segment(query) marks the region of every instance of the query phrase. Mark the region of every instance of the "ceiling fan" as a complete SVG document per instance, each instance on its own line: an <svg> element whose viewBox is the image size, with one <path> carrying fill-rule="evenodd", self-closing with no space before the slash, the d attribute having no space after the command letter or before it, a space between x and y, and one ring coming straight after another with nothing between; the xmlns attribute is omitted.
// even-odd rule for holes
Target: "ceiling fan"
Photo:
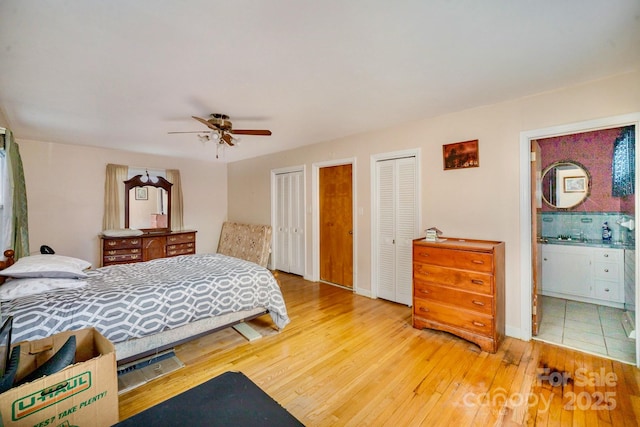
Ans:
<svg viewBox="0 0 640 427"><path fill-rule="evenodd" d="M210 115L210 119L205 119L194 116L191 117L208 127L210 131L167 132L170 134L187 133L198 133L203 135L198 135L201 141L213 141L222 144L226 144L230 146L234 146L235 135L246 135L269 136L273 133L269 130L245 129L233 129L229 116L224 114L215 113Z"/></svg>

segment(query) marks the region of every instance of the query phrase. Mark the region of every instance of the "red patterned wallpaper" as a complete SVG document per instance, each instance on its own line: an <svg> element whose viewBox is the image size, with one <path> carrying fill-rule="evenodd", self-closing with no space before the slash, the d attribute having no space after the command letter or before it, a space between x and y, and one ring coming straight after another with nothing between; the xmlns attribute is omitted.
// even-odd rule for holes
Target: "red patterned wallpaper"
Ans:
<svg viewBox="0 0 640 427"><path fill-rule="evenodd" d="M574 160L585 166L591 175L592 184L590 197L582 204L570 210L574 211L597 212L622 212L634 215L634 195L622 198L611 196L612 176L612 158L614 141L620 135L621 127L569 135L542 139L538 140L541 150L541 160L542 170L552 163L561 160ZM556 210L543 203L543 211L554 211Z"/></svg>

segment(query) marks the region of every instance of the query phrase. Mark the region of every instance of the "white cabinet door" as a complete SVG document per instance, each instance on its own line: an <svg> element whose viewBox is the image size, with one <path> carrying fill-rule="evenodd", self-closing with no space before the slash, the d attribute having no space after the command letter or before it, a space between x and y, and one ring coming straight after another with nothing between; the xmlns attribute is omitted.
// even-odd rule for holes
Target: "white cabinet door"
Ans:
<svg viewBox="0 0 640 427"><path fill-rule="evenodd" d="M589 297L592 293L591 260L591 253L590 248L584 247L576 247L557 245L543 245L542 252L542 289L544 294L547 291L556 292L565 294Z"/></svg>

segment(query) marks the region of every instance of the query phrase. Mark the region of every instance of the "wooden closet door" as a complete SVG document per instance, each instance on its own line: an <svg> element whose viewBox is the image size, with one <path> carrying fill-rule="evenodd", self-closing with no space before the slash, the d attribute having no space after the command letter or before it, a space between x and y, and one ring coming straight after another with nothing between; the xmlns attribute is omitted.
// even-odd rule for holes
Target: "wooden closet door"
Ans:
<svg viewBox="0 0 640 427"><path fill-rule="evenodd" d="M319 170L319 183L320 255L320 280L351 288L353 287L353 222L352 181L352 164L324 167Z"/></svg>

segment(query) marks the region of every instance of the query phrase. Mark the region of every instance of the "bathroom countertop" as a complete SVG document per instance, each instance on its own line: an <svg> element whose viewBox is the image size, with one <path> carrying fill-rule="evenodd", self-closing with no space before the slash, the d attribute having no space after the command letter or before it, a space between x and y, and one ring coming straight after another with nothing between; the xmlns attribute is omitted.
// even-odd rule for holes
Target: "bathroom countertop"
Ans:
<svg viewBox="0 0 640 427"><path fill-rule="evenodd" d="M556 237L544 237L538 240L539 243L560 245L575 246L596 247L600 248L621 249L636 249L634 244L619 242L604 243L601 241L593 239L583 239L585 240L575 239L570 240L564 239L560 239Z"/></svg>

